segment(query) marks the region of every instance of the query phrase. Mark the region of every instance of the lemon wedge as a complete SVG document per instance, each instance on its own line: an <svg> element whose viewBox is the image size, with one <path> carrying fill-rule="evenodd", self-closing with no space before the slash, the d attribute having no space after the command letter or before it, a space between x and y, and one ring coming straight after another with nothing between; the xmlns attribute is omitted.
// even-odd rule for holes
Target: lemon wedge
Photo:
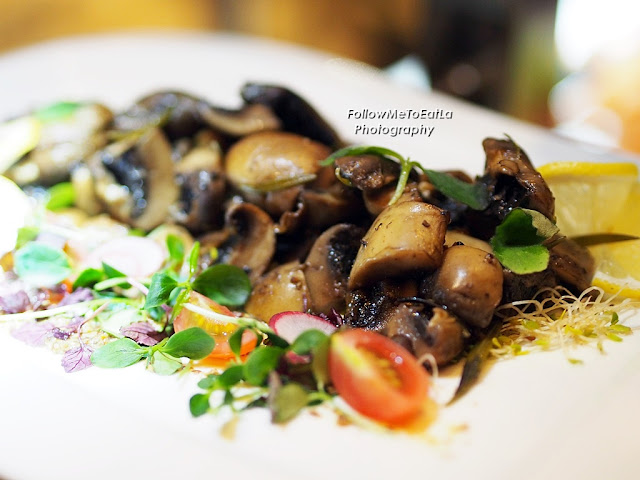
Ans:
<svg viewBox="0 0 640 480"><path fill-rule="evenodd" d="M548 184L556 199L557 224L564 235L571 236L599 233L616 233L640 236L640 184L638 180L638 166L632 163L605 163L563 162L544 165L538 169ZM596 259L597 270L592 283L609 293L640 299L640 239L594 246L589 248Z"/></svg>
<svg viewBox="0 0 640 480"><path fill-rule="evenodd" d="M25 154L34 148L39 143L41 132L41 124L37 119L31 116L25 116L0 124L0 174L4 173L10 167Z"/></svg>

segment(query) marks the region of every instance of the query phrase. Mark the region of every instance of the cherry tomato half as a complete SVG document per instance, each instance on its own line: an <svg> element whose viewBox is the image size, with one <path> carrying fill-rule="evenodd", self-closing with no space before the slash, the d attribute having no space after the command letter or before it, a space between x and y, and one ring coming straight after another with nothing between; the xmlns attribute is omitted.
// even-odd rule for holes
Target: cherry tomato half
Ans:
<svg viewBox="0 0 640 480"><path fill-rule="evenodd" d="M363 415L391 426L405 425L420 415L426 402L430 379L427 372L407 350L388 338L380 334L360 329L353 329L340 332L333 335L329 349L328 364L330 377L335 388L340 395L350 406Z"/></svg>
<svg viewBox="0 0 640 480"><path fill-rule="evenodd" d="M224 323L211 319L187 309L183 307L174 321L174 330L177 332L192 327L200 327L209 333L214 339L216 343L215 347L211 354L204 360L229 359L235 357L228 343L228 338L237 330L237 326L233 322ZM234 315L228 308L218 304L207 297L195 291L191 291L188 302L200 307L211 310L222 315L233 317ZM257 341L256 333L247 330L243 333L240 354L245 355L252 351L256 347Z"/></svg>

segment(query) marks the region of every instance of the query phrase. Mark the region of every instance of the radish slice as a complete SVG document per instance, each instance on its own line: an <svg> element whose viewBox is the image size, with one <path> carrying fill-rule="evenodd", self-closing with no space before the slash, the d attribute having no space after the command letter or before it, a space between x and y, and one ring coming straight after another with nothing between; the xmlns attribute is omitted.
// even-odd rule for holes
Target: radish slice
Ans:
<svg viewBox="0 0 640 480"><path fill-rule="evenodd" d="M147 278L160 270L166 258L166 254L161 246L153 240L145 237L125 236L112 239L94 249L85 259L85 267L101 268L103 262L116 269L128 276L135 278Z"/></svg>
<svg viewBox="0 0 640 480"><path fill-rule="evenodd" d="M305 331L312 329L317 329L329 335L338 329L333 324L323 318L302 312L290 311L276 314L269 320L269 325L278 335L292 344L298 336Z"/></svg>

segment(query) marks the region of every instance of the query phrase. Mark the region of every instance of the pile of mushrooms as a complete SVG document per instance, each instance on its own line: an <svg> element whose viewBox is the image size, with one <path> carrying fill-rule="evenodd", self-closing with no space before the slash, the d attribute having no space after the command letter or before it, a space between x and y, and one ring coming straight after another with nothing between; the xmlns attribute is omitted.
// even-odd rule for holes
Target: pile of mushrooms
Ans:
<svg viewBox="0 0 640 480"><path fill-rule="evenodd" d="M143 98L125 112L114 114L100 104L86 107L96 118L76 141L76 147L59 168L42 163L46 151L70 142L67 137L40 146L23 158L9 174L21 185L47 185L69 177L76 191L76 206L91 214L104 212L133 227L148 231L168 222L182 226L201 242L200 269L218 261L238 266L246 270L254 288L244 310L263 321L282 311L306 311L342 321L345 325L380 331L420 357L430 353L441 366L456 360L470 339L488 327L499 304L531 296L540 286L562 284L575 291L585 288L594 272L590 255L578 245L565 241L553 248L549 269L536 274L517 275L501 266L486 241L507 213L518 206L534 209L553 220L554 199L541 176L535 170L524 152L510 140L486 139L483 143L486 156L485 173L475 180L459 172L449 172L466 182L481 182L492 196L489 206L480 213L441 195L430 183L428 177L413 170L403 195L396 203L388 204L398 181L400 166L389 159L366 155L338 158L333 166L321 166L321 162L343 144L336 133L306 101L284 87L248 83L242 90L243 106L235 111L216 107L204 100L181 92L161 92Z"/></svg>

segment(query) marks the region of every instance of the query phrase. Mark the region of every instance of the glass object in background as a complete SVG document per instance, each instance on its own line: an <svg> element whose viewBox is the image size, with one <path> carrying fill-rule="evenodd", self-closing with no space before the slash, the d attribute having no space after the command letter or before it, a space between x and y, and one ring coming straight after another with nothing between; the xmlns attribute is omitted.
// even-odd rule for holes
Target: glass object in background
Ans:
<svg viewBox="0 0 640 480"><path fill-rule="evenodd" d="M567 76L553 88L550 98L550 108L559 131L578 139L610 147L618 147L640 153L640 3L627 0L610 0L605 3L598 0L559 0L555 31L558 59Z"/></svg>

